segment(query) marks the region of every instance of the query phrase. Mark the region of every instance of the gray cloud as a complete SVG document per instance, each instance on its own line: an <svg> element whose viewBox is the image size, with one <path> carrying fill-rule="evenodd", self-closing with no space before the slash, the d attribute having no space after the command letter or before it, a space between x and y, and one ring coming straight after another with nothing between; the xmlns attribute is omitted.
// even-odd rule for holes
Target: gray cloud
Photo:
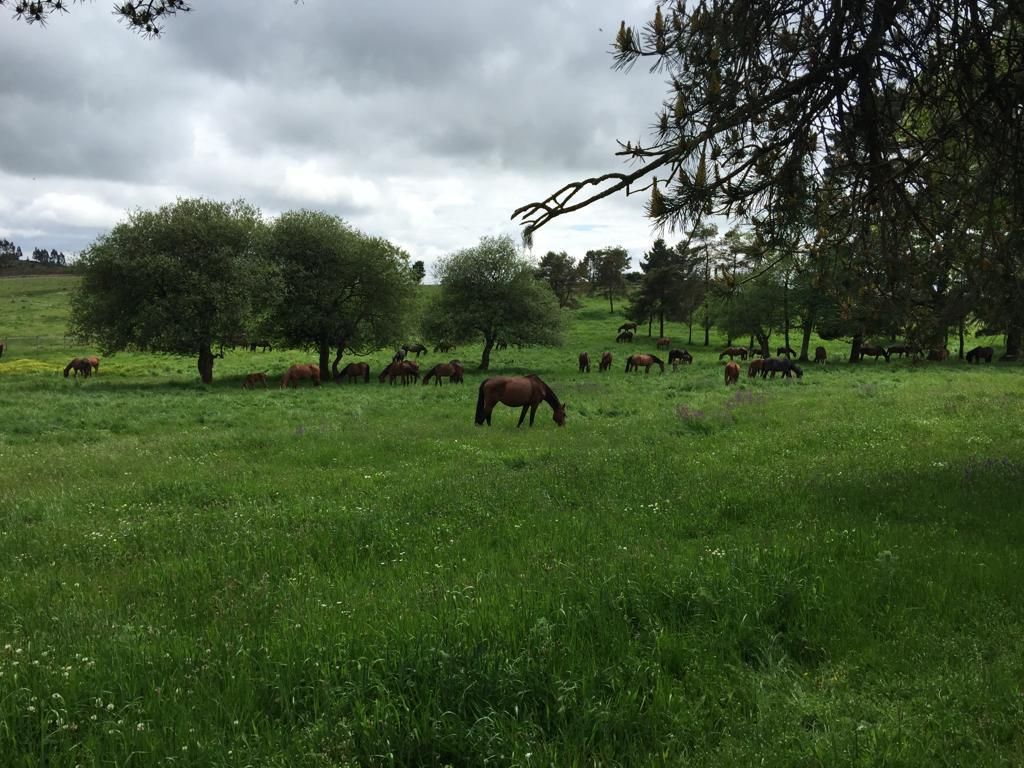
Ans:
<svg viewBox="0 0 1024 768"><path fill-rule="evenodd" d="M179 196L244 197L270 213L297 207L321 208L339 214L360 228L396 240L416 257L429 259L475 242L480 235L516 229L508 217L516 206L545 196L568 180L617 168L614 139L642 137L665 90L659 77L642 70L627 74L610 71L609 43L622 16L640 23L654 10L651 1L563 0L528 9L510 0L453 0L443 3L343 4L328 0L229 3L196 0L193 13L170 20L161 40L142 40L116 23L103 3L77 6L42 29L0 19L0 45L9 64L0 74L0 97L8 108L0 116L0 232L29 233L17 242L51 247L49 238L81 247L116 221L113 211L157 205ZM638 200L617 198L544 230L537 248L576 251L616 243L643 250L652 238Z"/></svg>

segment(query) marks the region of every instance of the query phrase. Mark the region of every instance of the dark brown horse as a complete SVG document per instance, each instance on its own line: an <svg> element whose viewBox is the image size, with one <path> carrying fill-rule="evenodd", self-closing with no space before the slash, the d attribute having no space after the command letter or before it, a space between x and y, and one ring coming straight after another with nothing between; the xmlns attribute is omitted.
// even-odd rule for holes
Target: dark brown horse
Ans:
<svg viewBox="0 0 1024 768"><path fill-rule="evenodd" d="M634 337L634 333L630 331L621 331L616 338L616 343L627 343L632 341Z"/></svg>
<svg viewBox="0 0 1024 768"><path fill-rule="evenodd" d="M517 427L521 426L529 409L530 417L529 426L533 425L535 414L541 402L547 402L553 410L553 419L558 426L563 426L565 422L565 404L561 403L553 391L535 373L520 377L494 377L486 379L480 384L475 415L475 424L480 425L486 422L490 427L492 411L498 403L522 408Z"/></svg>
<svg viewBox="0 0 1024 768"><path fill-rule="evenodd" d="M928 351L927 358L930 361L937 361L939 362L947 360L949 356L948 348L944 347L940 348L933 348Z"/></svg>
<svg viewBox="0 0 1024 768"><path fill-rule="evenodd" d="M818 346L815 350L815 355L814 362L817 363L825 364L827 360L827 351L823 346Z"/></svg>
<svg viewBox="0 0 1024 768"><path fill-rule="evenodd" d="M422 384L427 385L432 376L435 380L435 385L442 385L442 378L447 377L451 383L457 383L462 381L462 369L461 365L457 366L450 363L441 363L432 367L423 377Z"/></svg>
<svg viewBox="0 0 1024 768"><path fill-rule="evenodd" d="M418 381L419 377L419 365L412 361L394 361L385 368L381 373L378 380L382 383L387 379L390 384L394 384L397 379L401 379L401 383L405 385L409 383L410 379Z"/></svg>
<svg viewBox="0 0 1024 768"><path fill-rule="evenodd" d="M450 383L464 383L464 367L461 361L457 359L453 359L448 362L453 367L454 372L450 378Z"/></svg>
<svg viewBox="0 0 1024 768"><path fill-rule="evenodd" d="M791 348L787 346L777 348L777 355L780 356L784 355L789 356L795 356L796 352Z"/></svg>
<svg viewBox="0 0 1024 768"><path fill-rule="evenodd" d="M693 356L685 349L671 349L668 355L668 362L675 369L678 364L681 363L689 365L693 363Z"/></svg>
<svg viewBox="0 0 1024 768"><path fill-rule="evenodd" d="M756 377L763 369L765 361L764 359L756 359L751 361L748 368L748 378Z"/></svg>
<svg viewBox="0 0 1024 768"><path fill-rule="evenodd" d="M361 377L365 384L369 382L370 374L370 367L368 363L362 362L354 362L348 364L338 372L335 380L340 383L347 378L349 382L356 383Z"/></svg>
<svg viewBox="0 0 1024 768"><path fill-rule="evenodd" d="M994 353L994 349L991 347L983 347L979 346L972 349L966 354L966 361L970 364L977 364L983 361L987 363L991 363Z"/></svg>
<svg viewBox="0 0 1024 768"><path fill-rule="evenodd" d="M913 352L913 348L908 344L896 344L888 347L887 350L890 356L895 355L900 358L906 356L910 356Z"/></svg>
<svg viewBox="0 0 1024 768"><path fill-rule="evenodd" d="M613 359L612 353L609 350L602 353L599 365L599 372L604 372L610 370L612 365Z"/></svg>
<svg viewBox="0 0 1024 768"><path fill-rule="evenodd" d="M579 354L578 362L579 368L579 372L583 372L590 373L590 364L589 357L588 353L584 351Z"/></svg>
<svg viewBox="0 0 1024 768"><path fill-rule="evenodd" d="M873 357L875 361L881 356L888 362L890 357L887 349L881 346L869 345L862 345L860 348L860 360L863 361L864 357L868 356Z"/></svg>
<svg viewBox="0 0 1024 768"><path fill-rule="evenodd" d="M428 351L424 345L419 343L414 343L412 344L403 344L401 348L408 354L410 353L414 354L417 358L422 354Z"/></svg>
<svg viewBox="0 0 1024 768"><path fill-rule="evenodd" d="M91 375L93 368L88 358L73 358L62 371L65 378L69 378L69 373L73 371L76 381L80 373L85 379Z"/></svg>
<svg viewBox="0 0 1024 768"><path fill-rule="evenodd" d="M737 383L740 375L740 366L732 360L725 365L725 382L726 386Z"/></svg>
<svg viewBox="0 0 1024 768"><path fill-rule="evenodd" d="M742 360L746 360L748 356L748 350L743 347L727 347L720 355L719 360L721 360L728 355L731 361L734 357L738 356Z"/></svg>
<svg viewBox="0 0 1024 768"><path fill-rule="evenodd" d="M668 349L671 345L671 338L662 337L656 340L656 348L661 349Z"/></svg>
<svg viewBox="0 0 1024 768"><path fill-rule="evenodd" d="M638 329L638 323L634 322L626 322L621 325L617 330L619 333L627 331L634 332Z"/></svg>
<svg viewBox="0 0 1024 768"><path fill-rule="evenodd" d="M261 383L265 389L267 386L267 379L266 372L254 372L247 375L244 380L242 386L243 389L254 389L256 384Z"/></svg>
<svg viewBox="0 0 1024 768"><path fill-rule="evenodd" d="M320 386L320 369L318 365L312 364L295 364L290 367L284 375L281 381L280 387L285 388L291 386L298 387L301 380L308 379L316 386Z"/></svg>
<svg viewBox="0 0 1024 768"><path fill-rule="evenodd" d="M508 341L505 339L498 339L495 343L495 350L506 350L508 346Z"/></svg>
<svg viewBox="0 0 1024 768"><path fill-rule="evenodd" d="M645 367L645 373L649 374L651 366L657 364L663 374L665 369L664 362L654 355L638 353L630 356L627 360L625 372L636 371L641 367Z"/></svg>

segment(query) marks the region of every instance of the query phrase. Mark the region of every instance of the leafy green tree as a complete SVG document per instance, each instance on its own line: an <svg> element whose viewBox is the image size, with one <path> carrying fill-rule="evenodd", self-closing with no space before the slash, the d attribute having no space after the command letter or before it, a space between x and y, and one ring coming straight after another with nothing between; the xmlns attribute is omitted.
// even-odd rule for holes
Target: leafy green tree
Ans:
<svg viewBox="0 0 1024 768"><path fill-rule="evenodd" d="M426 275L425 263L421 260L418 260L413 263L411 269L413 277L417 283L422 283L422 282Z"/></svg>
<svg viewBox="0 0 1024 768"><path fill-rule="evenodd" d="M249 320L254 298L267 274L253 254L253 240L262 227L260 211L243 201L227 203L199 199L182 199L153 211L136 211L88 248L79 262L82 279L71 300L71 330L76 336L95 342L106 352L135 348L148 351L197 356L200 378L206 384L213 382L214 347L241 336Z"/></svg>
<svg viewBox="0 0 1024 768"><path fill-rule="evenodd" d="M536 279L536 267L519 253L512 239L507 236L482 238L478 246L459 251L440 260L435 269L440 281L440 294L429 304L423 326L428 337L463 342L482 339L483 345L480 368L486 371L489 367L491 350L498 339L518 344L555 345L561 340L562 319L557 300L548 285Z"/></svg>
<svg viewBox="0 0 1024 768"><path fill-rule="evenodd" d="M670 249L659 237L641 262L642 277L638 290L633 296L627 316L636 321L656 317L659 324L659 336L665 337L665 320L685 321L700 303L703 292L703 258L698 250L689 248L687 242Z"/></svg>
<svg viewBox="0 0 1024 768"><path fill-rule="evenodd" d="M580 267L565 251L558 253L551 251L542 257L537 270L537 276L548 283L555 294L561 307L573 307L578 306L575 295L583 281L583 275Z"/></svg>
<svg viewBox="0 0 1024 768"><path fill-rule="evenodd" d="M400 340L407 328L415 291L416 278L406 253L384 239L368 236L353 229L338 217L319 211L300 210L283 213L268 228L261 250L267 260L278 267L281 286L280 299L268 312L270 333L292 347L311 347L318 352L320 369L326 374L329 366L336 377L344 350L366 353Z"/></svg>
<svg viewBox="0 0 1024 768"><path fill-rule="evenodd" d="M589 276L592 291L604 295L609 301L610 313L614 313L614 298L626 295L628 287L625 277L625 271L629 268L630 260L627 250L619 245L596 250L588 251L584 260L583 272Z"/></svg>
<svg viewBox="0 0 1024 768"><path fill-rule="evenodd" d="M4 239L0 239L0 267L8 267L15 266L22 257L22 252L21 248L11 241Z"/></svg>

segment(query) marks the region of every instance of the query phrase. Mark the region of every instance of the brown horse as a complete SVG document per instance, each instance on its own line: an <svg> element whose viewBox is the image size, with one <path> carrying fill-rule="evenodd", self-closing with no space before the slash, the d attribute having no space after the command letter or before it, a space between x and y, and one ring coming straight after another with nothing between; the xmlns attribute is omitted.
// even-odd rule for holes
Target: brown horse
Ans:
<svg viewBox="0 0 1024 768"><path fill-rule="evenodd" d="M664 362L654 355L638 353L630 356L627 360L625 372L635 371L641 367L645 367L645 374L649 374L650 369L652 365L657 364L663 374L665 369Z"/></svg>
<svg viewBox="0 0 1024 768"><path fill-rule="evenodd" d="M721 360L728 355L731 361L736 356L743 360L746 360L748 356L748 350L743 347L727 347L720 355L719 360Z"/></svg>
<svg viewBox="0 0 1024 768"><path fill-rule="evenodd" d="M888 352L890 356L895 355L900 358L907 356L909 357L913 352L912 346L908 344L896 344L888 347Z"/></svg>
<svg viewBox="0 0 1024 768"><path fill-rule="evenodd" d="M498 339L495 343L495 350L506 350L508 346L508 341L504 339Z"/></svg>
<svg viewBox="0 0 1024 768"><path fill-rule="evenodd" d="M450 363L441 363L434 366L424 375L422 382L426 386L431 378L434 377L436 385L442 385L442 378L447 377L451 383L459 383L463 381L462 375L463 370L456 360L456 364Z"/></svg>
<svg viewBox="0 0 1024 768"><path fill-rule="evenodd" d="M88 361L92 368L92 373L98 374L100 363L100 358L96 356L91 356L85 359Z"/></svg>
<svg viewBox="0 0 1024 768"><path fill-rule="evenodd" d="M610 371L613 360L612 352L611 354L609 350L602 353L599 365L599 372Z"/></svg>
<svg viewBox="0 0 1024 768"><path fill-rule="evenodd" d="M579 372L584 373L582 372L590 373L590 364L589 357L588 353L584 351L579 354L578 362L579 366Z"/></svg>
<svg viewBox="0 0 1024 768"><path fill-rule="evenodd" d="M397 379L401 379L402 385L407 385L410 379L419 380L419 365L412 361L400 361L393 361L382 371L378 379L382 383L387 379L392 386Z"/></svg>
<svg viewBox="0 0 1024 768"><path fill-rule="evenodd" d="M243 389L254 389L256 384L261 383L265 389L267 386L267 377L265 372L255 372L247 375L244 380L242 386Z"/></svg>
<svg viewBox="0 0 1024 768"><path fill-rule="evenodd" d="M948 359L949 353L948 348L944 347L940 348L933 348L928 351L927 358L930 361L936 361L940 362Z"/></svg>
<svg viewBox="0 0 1024 768"><path fill-rule="evenodd" d="M754 378L760 373L761 373L764 366L765 360L763 359L752 360L748 368L748 378Z"/></svg>
<svg viewBox="0 0 1024 768"><path fill-rule="evenodd" d="M817 363L825 364L827 360L827 351L823 346L818 346L815 350L815 355L814 362Z"/></svg>
<svg viewBox="0 0 1024 768"><path fill-rule="evenodd" d="M62 371L65 378L69 378L69 372L74 372L74 376L76 381L80 373L85 379L91 375L93 368L88 358L73 358Z"/></svg>
<svg viewBox="0 0 1024 768"><path fill-rule="evenodd" d="M479 388L475 417L475 424L480 425L486 422L490 427L493 408L499 403L514 407L522 407L517 427L522 425L528 410L530 414L530 427L534 422L535 414L541 402L547 402L554 412L553 419L558 426L563 426L565 422L565 404L561 403L553 391L535 373L521 377L494 377L483 380Z"/></svg>
<svg viewBox="0 0 1024 768"><path fill-rule="evenodd" d="M319 386L321 377L319 365L311 364L295 364L288 369L281 380L280 388L285 388L291 386L298 387L300 381L304 379L309 379L313 382L314 386Z"/></svg>
<svg viewBox="0 0 1024 768"><path fill-rule="evenodd" d="M656 348L661 349L668 349L671 345L671 338L662 337L656 340Z"/></svg>
<svg viewBox="0 0 1024 768"><path fill-rule="evenodd" d="M872 345L862 345L860 348L860 355L859 359L863 361L864 357L867 356L873 357L875 361L881 356L888 362L890 357L889 351L884 347Z"/></svg>
<svg viewBox="0 0 1024 768"><path fill-rule="evenodd" d="M342 370L338 372L335 380L340 383L347 378L349 382L356 383L361 377L365 383L369 383L370 373L370 365L364 362L355 362L347 364Z"/></svg>
<svg viewBox="0 0 1024 768"><path fill-rule="evenodd" d="M972 349L966 353L966 362L969 364L977 364L983 361L987 363L991 363L995 351L992 347L983 347L979 346Z"/></svg>
<svg viewBox="0 0 1024 768"><path fill-rule="evenodd" d="M626 322L620 326L617 330L619 333L628 331L632 332L636 331L638 327L638 323L634 322Z"/></svg>
<svg viewBox="0 0 1024 768"><path fill-rule="evenodd" d="M693 358L691 354L685 349L673 349L669 351L668 359L668 363L673 366L674 371L679 363L692 364Z"/></svg>
<svg viewBox="0 0 1024 768"><path fill-rule="evenodd" d="M728 385L737 383L740 375L740 368L738 364L730 360L725 367L725 384Z"/></svg>
<svg viewBox="0 0 1024 768"><path fill-rule="evenodd" d="M634 333L630 331L621 331L616 338L616 343L627 343L632 341L634 337Z"/></svg>
<svg viewBox="0 0 1024 768"><path fill-rule="evenodd" d="M777 355L780 356L784 355L789 356L795 356L796 352L792 348L787 346L777 348Z"/></svg>

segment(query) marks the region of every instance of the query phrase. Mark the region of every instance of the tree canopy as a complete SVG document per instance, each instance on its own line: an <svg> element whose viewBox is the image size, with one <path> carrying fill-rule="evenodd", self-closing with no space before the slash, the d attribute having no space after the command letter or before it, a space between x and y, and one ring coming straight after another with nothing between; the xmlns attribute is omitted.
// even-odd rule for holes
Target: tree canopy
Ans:
<svg viewBox="0 0 1024 768"><path fill-rule="evenodd" d="M441 259L434 269L440 283L440 293L427 308L424 330L432 338L462 341L483 340L480 368L486 370L489 366L491 350L499 339L515 344L556 344L560 342L562 320L556 298L547 283L536 279L536 266L521 255L511 237L482 237L479 245L459 251Z"/></svg>
<svg viewBox="0 0 1024 768"><path fill-rule="evenodd" d="M79 263L82 279L72 298L71 329L76 336L96 342L106 353L132 348L148 351L197 355L199 375L205 384L213 381L214 345L232 341L246 332L259 282L268 274L254 255L254 238L262 226L259 210L242 201L227 203L198 199L181 199L154 211L137 210L86 249Z"/></svg>
<svg viewBox="0 0 1024 768"><path fill-rule="evenodd" d="M119 0L114 6L113 13L131 29L147 36L157 37L161 34L165 21L170 17L180 12L185 13L191 10L190 4L185 0ZM85 0L0 0L0 8L10 8L14 13L14 17L27 23L45 25L50 18L57 14L68 13L69 6Z"/></svg>
<svg viewBox="0 0 1024 768"><path fill-rule="evenodd" d="M321 370L326 374L332 349L336 351L332 369L335 374L344 351L368 352L399 341L406 330L417 280L407 255L402 250L381 238L371 237L355 230L340 219L324 212L300 210L283 213L269 226L263 249L266 259L277 267L281 286L269 314L267 332L292 346L314 348L318 351Z"/></svg>

